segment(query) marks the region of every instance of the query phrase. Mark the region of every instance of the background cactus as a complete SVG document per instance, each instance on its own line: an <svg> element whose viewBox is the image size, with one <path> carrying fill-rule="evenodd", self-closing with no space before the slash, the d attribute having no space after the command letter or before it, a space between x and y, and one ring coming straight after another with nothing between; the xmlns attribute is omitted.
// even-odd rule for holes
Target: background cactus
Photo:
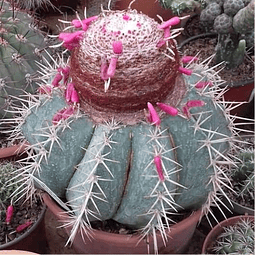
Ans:
<svg viewBox="0 0 255 255"><path fill-rule="evenodd" d="M225 60L227 67L232 68L236 67L243 62L244 57L246 50L254 46L254 0L247 1L239 0L228 0L216 1L212 0L208 1L206 7L201 11L200 20L201 24L209 30L213 29L218 35L218 42L216 48L216 62L219 63Z"/></svg>
<svg viewBox="0 0 255 255"><path fill-rule="evenodd" d="M240 196L245 200L249 201L250 200L254 200L254 148L250 148L250 149L241 150L239 154L236 156L238 157L237 166L232 169L231 177L236 185L236 190L239 196Z"/></svg>
<svg viewBox="0 0 255 255"><path fill-rule="evenodd" d="M179 0L159 0L160 4L165 8L167 9L171 9L173 12L174 13L179 15L184 11L188 9L190 10L194 10L194 8L204 6L205 2L204 0L185 0L187 1Z"/></svg>
<svg viewBox="0 0 255 255"><path fill-rule="evenodd" d="M254 250L254 221L252 221L248 219L242 219L234 225L226 227L224 227L224 232L217 238L214 249L213 250L218 254L252 254Z"/></svg>
<svg viewBox="0 0 255 255"><path fill-rule="evenodd" d="M229 181L224 172L225 166L233 163L230 157L225 155L235 138L236 130L229 114L232 103L221 102L224 91L218 86L223 82L213 68L209 68L206 62L199 64L197 57L180 57L173 39L179 31L171 27L181 22L177 16L160 24L135 10L128 9L124 11L115 11L105 10L98 16L70 21L70 25L59 37L62 45L71 51L71 57L66 61L64 55L52 60L53 64L41 64L41 74L40 95L28 95L27 104L29 108L20 108L20 117L14 121L15 126L14 133L17 138L17 132L29 142L29 161L24 161L23 173L24 181L33 187L34 183L45 190L72 215L72 233L69 240L73 239L79 228L89 235L90 221L112 219L141 231L142 238L159 230L163 239L167 239L166 233L173 221L171 216L184 211L202 208L205 213L210 212L210 206L218 203L217 194L223 192L221 185L228 186ZM66 33L69 28L72 33Z"/></svg>
<svg viewBox="0 0 255 255"><path fill-rule="evenodd" d="M6 114L5 110L9 108L10 102L15 97L25 93L23 91L34 92L38 86L37 86L34 78L38 69L37 62L42 61L42 52L46 46L45 36L37 29L34 18L26 13L16 8L13 8L11 4L5 1L1 1L0 6L0 20L1 24L0 33L1 36L0 41L0 112L0 119L7 115Z"/></svg>

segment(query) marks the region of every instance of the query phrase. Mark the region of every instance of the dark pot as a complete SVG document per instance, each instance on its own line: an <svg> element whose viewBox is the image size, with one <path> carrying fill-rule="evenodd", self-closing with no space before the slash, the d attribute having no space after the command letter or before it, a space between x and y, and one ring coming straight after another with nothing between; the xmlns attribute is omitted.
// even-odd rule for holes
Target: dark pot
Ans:
<svg viewBox="0 0 255 255"><path fill-rule="evenodd" d="M83 240L80 232L78 232L75 238L73 243L73 247L77 253L86 254L148 254L148 248L147 244L142 240L138 244L139 236L135 235L125 235L110 233L102 231L96 230L92 230L94 238L90 241L86 239L86 244ZM195 212L189 217L174 225L171 230L168 234L168 241L165 247L163 243L159 233L158 235L158 247L159 253L166 253L170 254L183 253L187 248L196 228L198 222L201 216L201 210ZM51 211L59 221L65 222L71 220L67 214L51 199L49 195L45 193L43 196L44 201ZM150 253L153 252L153 242L151 237L150 240ZM71 230L70 225L69 227L65 227L65 232L69 235Z"/></svg>
<svg viewBox="0 0 255 255"><path fill-rule="evenodd" d="M254 216L242 215L241 216L237 216L229 218L221 222L214 227L209 233L204 241L202 249L202 254L208 254L207 252L213 244L218 236L224 231L224 227L230 226L233 225L238 222L242 219L249 219L253 221L254 221Z"/></svg>
<svg viewBox="0 0 255 255"><path fill-rule="evenodd" d="M45 229L44 218L46 210L46 205L44 205L42 210L39 216L37 221L22 235L14 240L2 245L0 245L0 250L22 250L29 251L41 254L45 254L48 250L47 249L48 245L47 242ZM4 159L9 158L15 156L17 156L23 152L24 152L26 145L18 145L6 148L1 148L0 151L0 159Z"/></svg>

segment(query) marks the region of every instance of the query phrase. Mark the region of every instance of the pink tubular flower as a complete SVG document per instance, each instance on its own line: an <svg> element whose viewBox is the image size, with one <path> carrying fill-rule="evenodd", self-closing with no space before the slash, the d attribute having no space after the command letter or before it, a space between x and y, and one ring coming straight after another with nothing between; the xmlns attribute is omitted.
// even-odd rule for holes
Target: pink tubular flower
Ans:
<svg viewBox="0 0 255 255"><path fill-rule="evenodd" d="M71 102L71 99L74 88L74 83L68 83L67 86L65 94L65 98L67 102Z"/></svg>
<svg viewBox="0 0 255 255"><path fill-rule="evenodd" d="M180 73L182 73L186 75L191 75L192 74L192 70L185 68L180 66L178 69Z"/></svg>
<svg viewBox="0 0 255 255"><path fill-rule="evenodd" d="M10 224L11 220L13 216L14 208L12 205L9 205L6 210L6 221L5 219L6 224Z"/></svg>
<svg viewBox="0 0 255 255"><path fill-rule="evenodd" d="M161 121L155 109L152 104L148 102L147 104L149 112L149 114L148 121L158 126L160 125Z"/></svg>
<svg viewBox="0 0 255 255"><path fill-rule="evenodd" d="M162 168L162 160L160 156L158 155L154 157L154 163L156 167L156 168L160 181L164 181L165 179Z"/></svg>
<svg viewBox="0 0 255 255"><path fill-rule="evenodd" d="M58 38L64 42L63 44L67 49L71 50L76 47L79 46L79 43L82 38L82 33L83 35L84 31L75 31L77 32L69 33L60 33Z"/></svg>
<svg viewBox="0 0 255 255"><path fill-rule="evenodd" d="M107 74L108 66L106 62L107 61L102 61L101 67L100 70L101 73L100 76L102 80L107 80L109 78Z"/></svg>
<svg viewBox="0 0 255 255"><path fill-rule="evenodd" d="M79 103L79 95L77 91L74 89L76 88L74 88L71 95L71 102L74 103Z"/></svg>
<svg viewBox="0 0 255 255"><path fill-rule="evenodd" d="M180 18L176 16L168 20L162 24L157 27L160 29L164 29L168 27L170 27L176 25L180 23Z"/></svg>
<svg viewBox="0 0 255 255"><path fill-rule="evenodd" d="M32 222L30 221L29 221L25 222L25 223L20 225L16 228L16 232L18 233L21 232L26 229L31 225L32 225Z"/></svg>
<svg viewBox="0 0 255 255"><path fill-rule="evenodd" d="M171 34L169 27L168 27L164 29L164 38L168 38L172 35Z"/></svg>
<svg viewBox="0 0 255 255"><path fill-rule="evenodd" d="M166 41L164 39L160 39L156 46L158 48L160 48L166 44Z"/></svg>
<svg viewBox="0 0 255 255"><path fill-rule="evenodd" d="M59 73L57 73L54 78L52 82L52 84L54 87L58 87L59 85L59 83L62 79L62 75Z"/></svg>
<svg viewBox="0 0 255 255"><path fill-rule="evenodd" d="M167 105L163 103L157 103L158 107L165 112L172 116L177 116L178 114L178 110L175 108L171 106Z"/></svg>
<svg viewBox="0 0 255 255"><path fill-rule="evenodd" d="M117 63L117 58L113 57L114 58L111 58L109 66L107 70L107 71L106 75L110 78L112 78L115 74Z"/></svg>
<svg viewBox="0 0 255 255"><path fill-rule="evenodd" d="M201 81L197 83L196 83L195 87L198 89L202 89L206 87L207 86L212 86L212 82L210 81Z"/></svg>
<svg viewBox="0 0 255 255"><path fill-rule="evenodd" d="M205 105L204 101L200 100L189 100L186 104L187 107L189 108L196 107L200 107Z"/></svg>
<svg viewBox="0 0 255 255"><path fill-rule="evenodd" d="M183 56L181 59L182 62L184 63L188 63L192 61L196 61L199 59L197 57L191 56Z"/></svg>
<svg viewBox="0 0 255 255"><path fill-rule="evenodd" d="M57 125L60 120L63 119L63 113L64 113L66 109L62 109L56 113L53 117L52 119L52 123L55 125Z"/></svg>
<svg viewBox="0 0 255 255"><path fill-rule="evenodd" d="M123 50L123 46L121 41L114 41L112 45L113 49L113 51L114 53L119 55L122 54Z"/></svg>

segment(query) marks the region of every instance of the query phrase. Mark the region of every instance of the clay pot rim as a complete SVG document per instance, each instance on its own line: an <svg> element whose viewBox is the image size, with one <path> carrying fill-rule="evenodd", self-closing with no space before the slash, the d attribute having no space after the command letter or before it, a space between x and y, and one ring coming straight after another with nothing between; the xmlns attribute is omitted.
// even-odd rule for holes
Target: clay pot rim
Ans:
<svg viewBox="0 0 255 255"><path fill-rule="evenodd" d="M136 245L138 241L141 237L141 235L135 234L122 234L112 233L95 229L92 229L92 235L93 235L98 239L109 242L109 236L112 241L113 239L115 244L120 244L127 241L132 245ZM68 216L63 209L59 206L57 204L50 196L49 194L45 192L42 196L43 199L45 203L52 212L58 219L58 220L63 222L69 218ZM194 221L199 222L203 215L203 213L201 209L198 210L193 212L186 218L177 223L172 226L170 231L166 232L170 240L171 238L171 231L173 231L178 228L177 227L182 230L180 231L185 231L187 223L191 220ZM162 238L161 237L160 233L157 233L157 237ZM149 237L152 238L152 236Z"/></svg>
<svg viewBox="0 0 255 255"><path fill-rule="evenodd" d="M224 231L223 227L229 226L234 224L238 222L242 219L250 219L254 221L254 216L252 215L236 215L238 216L231 217L224 220L220 222L215 226L213 227L206 237L203 244L202 249L202 254L207 254L206 252L218 235Z"/></svg>

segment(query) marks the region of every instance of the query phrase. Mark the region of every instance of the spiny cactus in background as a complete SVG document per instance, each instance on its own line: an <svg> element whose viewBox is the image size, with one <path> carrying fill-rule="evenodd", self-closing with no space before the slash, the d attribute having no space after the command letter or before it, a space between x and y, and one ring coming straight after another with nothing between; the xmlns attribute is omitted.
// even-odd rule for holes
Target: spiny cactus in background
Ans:
<svg viewBox="0 0 255 255"><path fill-rule="evenodd" d="M248 219L241 219L239 222L234 225L226 227L224 227L224 232L217 238L214 249L213 250L218 254L253 254L254 252L254 221L252 221Z"/></svg>
<svg viewBox="0 0 255 255"><path fill-rule="evenodd" d="M34 77L38 69L37 62L40 62L42 58L42 52L46 46L45 36L38 30L32 17L26 13L16 8L13 9L12 5L5 1L0 1L0 25L1 23L0 32L0 118L3 118L6 114L5 110L9 108L10 102L15 97L25 93L23 91L34 92L37 86Z"/></svg>
<svg viewBox="0 0 255 255"><path fill-rule="evenodd" d="M6 204L4 205L8 204L7 205L11 203L11 199L15 197L12 196L15 192L19 188L21 184L17 182L17 179L13 177L15 177L15 172L17 169L12 162L3 162L1 163L0 164L0 174L1 172L0 179L0 201L1 205Z"/></svg>
<svg viewBox="0 0 255 255"><path fill-rule="evenodd" d="M50 0L13 0L11 1L15 2L16 6L18 6L20 8L27 10L35 10L42 7L53 6Z"/></svg>
<svg viewBox="0 0 255 255"><path fill-rule="evenodd" d="M71 51L70 57L66 61L64 53L50 63L40 64L42 77L38 95L27 95L28 108L20 108L20 117L14 120L14 137L18 134L29 142L28 150L29 160L23 160L24 166L21 170L24 181L33 187L33 183L45 190L70 213L72 220L72 231L69 241L73 239L79 229L89 236L91 227L90 223L98 219L103 220L112 219L129 226L141 233L141 239L149 235L154 235L155 252L157 252L157 239L155 234L158 229L164 241L167 242L167 233L173 222L172 216L183 211L193 211L201 208L206 213L211 212L210 207L222 202L216 197L223 192L221 185L228 186L229 180L225 173L225 165L235 164L226 154L228 148L234 144L236 131L233 119L229 112L235 103L225 102L222 98L224 91L219 87L223 82L214 68L207 67L212 57L200 64L197 56L186 56L180 57L174 39L181 30L172 28L180 22L178 16L159 23L145 15L129 8L123 11L103 10L100 15L83 19L79 17L69 22L69 26L58 36L61 45ZM24 192L29 193L25 188Z"/></svg>
<svg viewBox="0 0 255 255"><path fill-rule="evenodd" d="M243 199L254 200L254 148L249 148L251 149L242 150L237 156L237 167L233 168L232 173L232 177L236 184L237 183L238 183L237 188L238 188L237 192Z"/></svg>
<svg viewBox="0 0 255 255"><path fill-rule="evenodd" d="M218 41L216 49L216 62L219 63L225 61L228 68L234 68L241 64L243 61L246 50L248 48L254 47L254 9L255 1L253 0L246 1L242 0L226 0L216 1L212 0L208 2L206 7L201 11L200 20L201 24L209 30L212 28L218 35Z"/></svg>
<svg viewBox="0 0 255 255"><path fill-rule="evenodd" d="M205 4L205 0L185 0L187 1L179 0L159 0L160 4L166 9L171 9L175 14L179 15L184 11L188 9L190 10L194 10L194 8L196 8L203 7Z"/></svg>

